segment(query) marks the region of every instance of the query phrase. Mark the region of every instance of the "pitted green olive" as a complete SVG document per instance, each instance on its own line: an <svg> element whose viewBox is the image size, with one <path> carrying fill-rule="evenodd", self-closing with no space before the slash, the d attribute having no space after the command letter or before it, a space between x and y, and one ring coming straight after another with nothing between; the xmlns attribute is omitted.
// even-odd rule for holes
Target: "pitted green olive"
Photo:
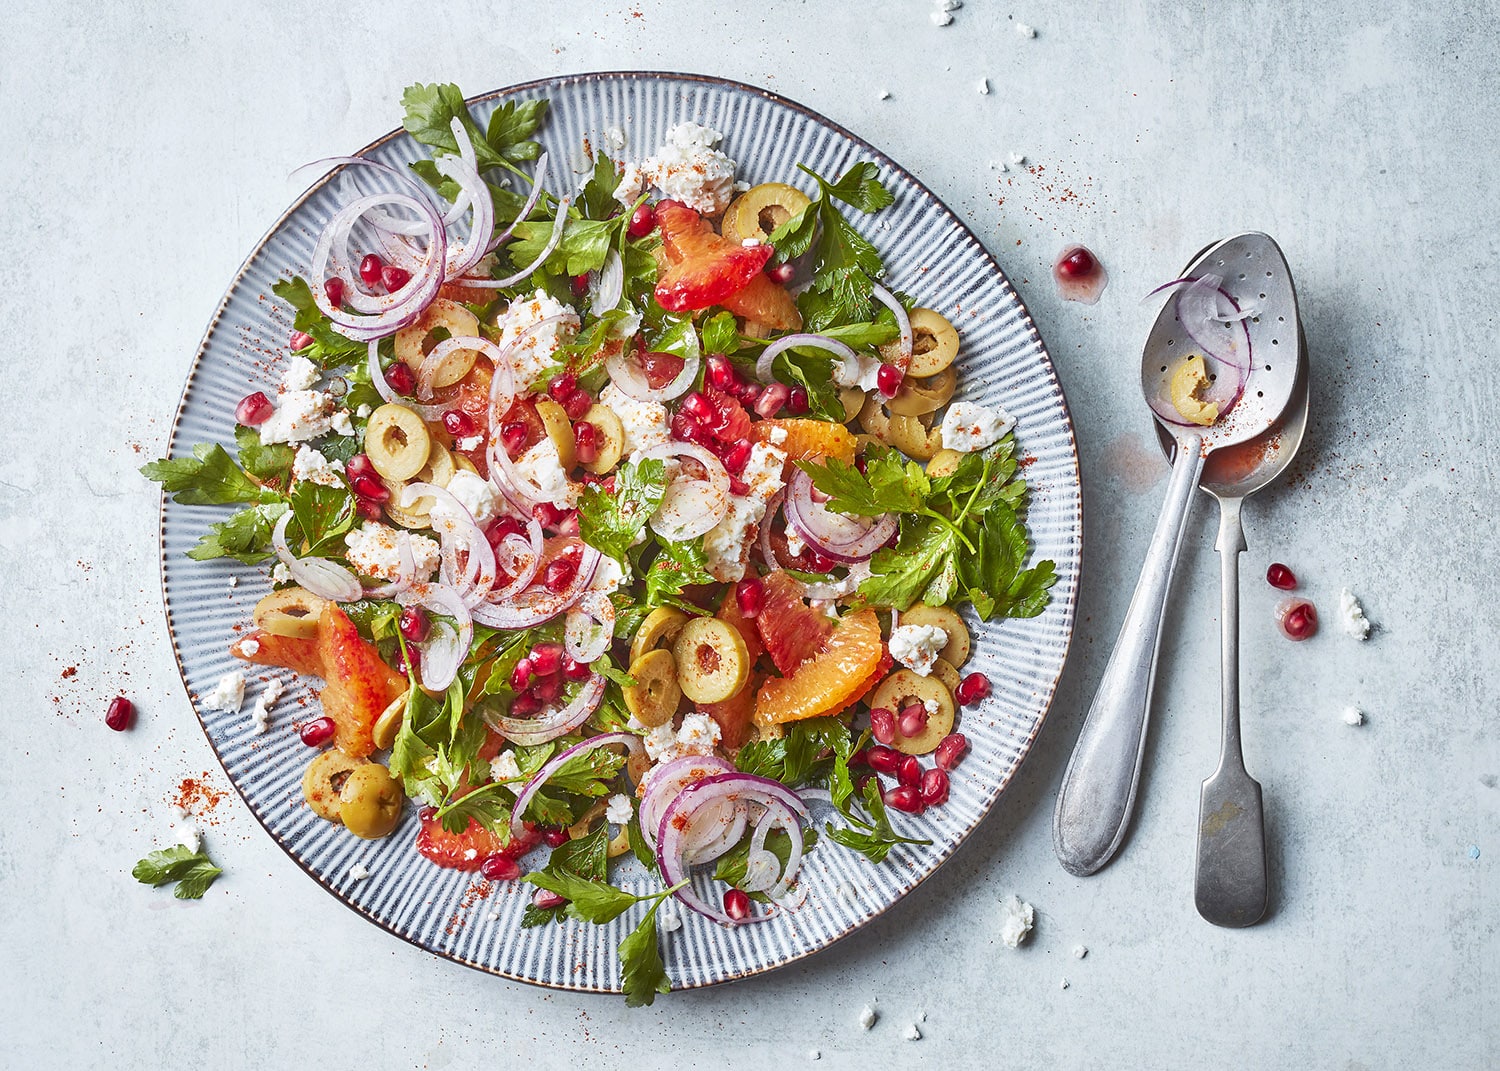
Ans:
<svg viewBox="0 0 1500 1071"><path fill-rule="evenodd" d="M340 791L340 816L345 826L355 835L364 839L378 839L391 833L399 821L404 795L400 784L385 767L377 763L364 763L349 774Z"/></svg>

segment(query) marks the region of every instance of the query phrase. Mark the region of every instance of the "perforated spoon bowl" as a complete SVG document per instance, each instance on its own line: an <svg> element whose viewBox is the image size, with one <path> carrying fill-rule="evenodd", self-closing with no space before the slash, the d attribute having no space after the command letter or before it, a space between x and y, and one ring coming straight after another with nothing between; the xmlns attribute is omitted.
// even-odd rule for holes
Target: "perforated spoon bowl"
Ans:
<svg viewBox="0 0 1500 1071"><path fill-rule="evenodd" d="M1253 307L1256 313L1246 322L1252 370L1244 393L1230 411L1208 428L1164 422L1158 412L1162 399L1170 397L1170 378L1182 356L1201 351L1177 319L1175 300L1167 299L1145 343L1141 366L1141 385L1159 424L1173 436L1176 454L1166 496L1125 620L1063 778L1054 815L1054 846L1063 868L1076 875L1093 874L1113 857L1126 836L1138 787L1164 609L1187 515L1207 457L1218 450L1250 441L1270 429L1292 399L1301 361L1296 291L1284 256L1269 235L1251 231L1212 245L1187 268L1183 277L1220 276L1222 289L1243 309Z"/></svg>

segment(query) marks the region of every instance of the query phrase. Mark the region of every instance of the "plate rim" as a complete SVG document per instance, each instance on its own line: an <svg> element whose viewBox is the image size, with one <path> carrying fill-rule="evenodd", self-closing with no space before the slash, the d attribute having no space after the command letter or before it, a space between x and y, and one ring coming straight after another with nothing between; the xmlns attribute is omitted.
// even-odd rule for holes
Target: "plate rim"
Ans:
<svg viewBox="0 0 1500 1071"><path fill-rule="evenodd" d="M708 988L770 974L832 948L902 902L944 867L992 813L1017 773L1024 764L1052 710L1072 650L1077 628L1077 608L1085 568L1084 509L1081 461L1072 411L1052 356L1028 307L997 259L968 223L912 172L875 145L815 109L764 87L719 76L667 70L626 69L555 75L504 86L465 98L465 107L533 91L614 80L654 79L705 85L751 94L789 109L851 141L885 167L894 170L926 196L976 245L992 275L999 278L1015 302L1028 332L1040 348L1053 393L1062 406L1067 444L1077 478L1076 518L1072 528L1077 548L1077 573L1064 608L1068 622L1058 668L1041 703L1040 714L1025 740L1019 760L999 781L994 798L972 824L960 834L950 851L893 902L877 908L825 943L801 951L775 964L728 972L724 978L673 983L673 993ZM430 955L506 980L557 991L603 996L621 993L617 980L598 987L527 978L451 951L433 948L376 917L301 859L283 838L264 821L229 770L193 698L173 621L167 590L166 513L168 498L164 489L159 492L157 535L158 573L164 620L175 666L196 722L218 765L248 811L276 846L300 869L345 907L385 932ZM270 224L240 263L207 323L192 358L174 410L164 456L171 457L177 445L187 397L201 369L211 338L248 270L274 236L307 201L343 172L340 166L317 178ZM408 133L399 125L348 155L363 156Z"/></svg>

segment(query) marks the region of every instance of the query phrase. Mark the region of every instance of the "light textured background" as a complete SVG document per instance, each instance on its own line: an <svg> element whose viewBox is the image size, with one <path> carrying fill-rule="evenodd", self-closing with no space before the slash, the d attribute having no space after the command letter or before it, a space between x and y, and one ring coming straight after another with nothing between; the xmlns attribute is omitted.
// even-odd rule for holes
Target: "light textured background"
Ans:
<svg viewBox="0 0 1500 1071"><path fill-rule="evenodd" d="M1492 533L1496 238L1496 4L1023 4L970 0L947 29L932 26L929 3L579 3L66 5L20 0L0 17L0 317L10 336L0 450L0 603L9 629L0 692L0 1026L13 1067L477 1066L523 1057L533 1068L799 1065L820 1049L823 1066L1482 1068L1500 1060L1500 789L1493 686L1500 559ZM411 80L455 80L470 93L553 73L622 68L688 69L760 83L828 114L914 169L993 249L1038 318L1075 412L1084 469L1088 560L1074 657L1039 745L995 813L951 863L890 915L815 959L746 983L663 998L651 1009L506 983L433 958L369 926L319 890L273 845L231 794L210 814L208 844L228 872L202 903L184 904L131 882L128 867L166 835L166 800L182 778L204 774L228 791L180 686L165 637L155 562L156 491L134 469L160 449L202 327L243 256L296 192L285 176L300 162L360 146L398 123L400 89ZM1210 239L1250 226L1278 237L1297 276L1315 372L1315 420L1294 477L1248 507L1244 595L1245 734L1248 766L1265 785L1275 887L1271 918L1248 932L1212 929L1191 908L1192 825L1217 745L1217 586L1207 499L1199 502L1171 607L1138 824L1119 860L1093 879L1069 878L1052 858L1050 819L1055 787L1141 561L1165 475L1135 385L1137 352L1152 315L1137 299ZM1294 647L1274 631L1268 561L1289 562L1326 617L1318 637ZM1073 239L1095 248L1114 279L1097 308L1061 303L1046 274L1053 255ZM1038 930L1019 952L999 945L997 901L1014 890L1037 906ZM1379 630L1364 646L1339 633L1332 619L1341 585L1359 592ZM108 697L122 690L140 706L138 729L120 737L100 724ZM1040 170L1000 173L987 166L1015 152ZM855 1020L867 1000L883 1013L869 1034ZM1351 701L1369 721L1351 730L1338 714ZM921 1009L923 1041L899 1039Z"/></svg>

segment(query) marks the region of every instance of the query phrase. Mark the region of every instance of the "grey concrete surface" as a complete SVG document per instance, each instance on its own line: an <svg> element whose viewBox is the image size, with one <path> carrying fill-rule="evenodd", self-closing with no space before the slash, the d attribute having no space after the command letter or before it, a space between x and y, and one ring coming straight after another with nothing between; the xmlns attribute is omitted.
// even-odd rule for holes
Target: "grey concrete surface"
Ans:
<svg viewBox="0 0 1500 1071"><path fill-rule="evenodd" d="M1494 721L1500 555L1493 532L1497 241L1496 4L966 2L948 28L932 25L928 0L874 3L578 2L400 5L10 2L0 14L0 316L9 337L0 443L0 599L7 633L0 687L0 1064L12 1067L765 1067L818 1067L1175 1068L1485 1068L1500 1062L1500 753ZM232 793L211 810L208 843L228 872L202 903L181 903L130 881L129 866L165 836L165 804L185 777L229 791L182 692L166 641L156 570L156 492L134 470L160 450L203 325L242 258L295 192L286 174L305 160L356 148L397 124L405 83L452 79L471 93L552 73L629 68L694 70L760 83L829 114L916 170L988 242L1037 316L1075 413L1086 483L1087 565L1076 644L1053 714L1018 779L972 841L909 901L827 953L773 975L628 1011L617 1001L512 985L437 959L371 927L315 887L260 830ZM1249 505L1244 601L1246 761L1266 788L1274 883L1272 916L1250 931L1217 931L1195 916L1190 892L1197 793L1217 750L1217 577L1208 501L1199 501L1170 613L1139 820L1119 860L1095 878L1069 878L1051 854L1050 809L1063 765L1124 608L1160 500L1164 471L1134 385L1138 347L1153 314L1137 300L1213 237L1254 226L1280 239L1300 283L1317 392L1310 438L1293 478ZM1290 563L1325 616L1317 638L1295 646L1276 633L1265 565ZM1098 307L1061 303L1047 275L1052 256L1074 239L1098 251L1114 280ZM1038 908L1037 932L1019 951L998 942L998 900L1015 891ZM1342 586L1358 592L1378 630L1366 645L1341 635L1333 616ZM139 703L139 728L121 737L101 725L106 699L121 690ZM868 1034L855 1021L871 1000L882 1016ZM990 169L1017 152L1036 170ZM1364 727L1341 722L1349 702L1366 710ZM900 1032L925 1010L920 1042Z"/></svg>

